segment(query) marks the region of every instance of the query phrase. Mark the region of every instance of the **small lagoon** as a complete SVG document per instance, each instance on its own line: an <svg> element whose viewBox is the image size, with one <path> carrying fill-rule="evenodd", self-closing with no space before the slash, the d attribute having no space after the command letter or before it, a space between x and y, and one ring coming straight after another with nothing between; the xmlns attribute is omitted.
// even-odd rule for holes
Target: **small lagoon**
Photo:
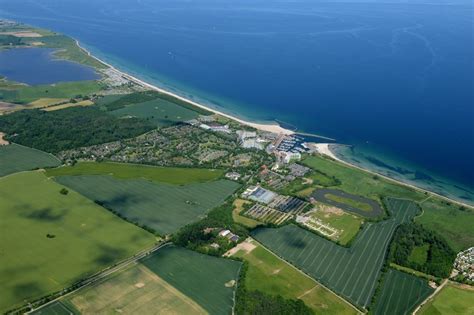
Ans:
<svg viewBox="0 0 474 315"><path fill-rule="evenodd" d="M90 80L95 80L100 78L93 68L69 61L56 59L53 54L55 50L46 48L21 48L0 51L0 76L4 76L9 80L28 84L29 85L36 85L51 84L61 82L68 82Z"/></svg>

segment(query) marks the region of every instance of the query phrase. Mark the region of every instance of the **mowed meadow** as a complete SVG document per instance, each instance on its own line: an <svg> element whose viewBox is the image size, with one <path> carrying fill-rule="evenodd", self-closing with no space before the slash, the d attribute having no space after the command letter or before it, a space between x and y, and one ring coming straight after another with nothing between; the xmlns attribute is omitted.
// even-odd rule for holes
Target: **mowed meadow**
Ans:
<svg viewBox="0 0 474 315"><path fill-rule="evenodd" d="M371 299L374 293L390 240L397 226L412 220L415 215L419 213L419 208L415 203L405 200L386 198L386 205L392 216L389 220L373 223L368 223L355 239L350 248L344 247L299 227L295 225L289 225L276 229L257 229L252 235L260 242L281 257L356 305L365 308L370 305Z"/></svg>
<svg viewBox="0 0 474 315"><path fill-rule="evenodd" d="M0 311L3 312L22 305L27 301L41 297L62 289L118 261L129 257L142 250L152 247L156 241L155 236L133 225L122 220L75 192L60 193L64 187L45 176L43 172L36 171L16 174L0 178L0 228L2 235L0 242L2 261L0 265Z"/></svg>

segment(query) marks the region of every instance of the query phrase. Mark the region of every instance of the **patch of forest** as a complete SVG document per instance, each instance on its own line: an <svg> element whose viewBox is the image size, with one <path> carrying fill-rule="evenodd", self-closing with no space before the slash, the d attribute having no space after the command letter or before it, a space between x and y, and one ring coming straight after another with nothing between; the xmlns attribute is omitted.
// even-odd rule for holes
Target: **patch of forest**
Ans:
<svg viewBox="0 0 474 315"><path fill-rule="evenodd" d="M456 254L450 247L445 240L433 232L426 229L422 226L418 224L403 224L396 231L390 248L389 257L390 262L429 274L438 277L445 278L449 276L456 256Z"/></svg>
<svg viewBox="0 0 474 315"><path fill-rule="evenodd" d="M70 108L62 110L48 112L37 109L20 111L4 116L0 116L0 130L7 134L6 140L19 144L52 153L56 153L61 151L80 147L93 145L135 137L155 128L155 125L144 119L135 118L121 119L102 111L96 107L83 107L81 108Z"/></svg>

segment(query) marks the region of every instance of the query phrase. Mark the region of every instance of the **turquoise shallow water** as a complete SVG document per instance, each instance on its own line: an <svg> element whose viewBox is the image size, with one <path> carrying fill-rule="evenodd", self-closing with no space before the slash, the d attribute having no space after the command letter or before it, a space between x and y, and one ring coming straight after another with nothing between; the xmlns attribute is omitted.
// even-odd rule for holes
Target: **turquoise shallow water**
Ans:
<svg viewBox="0 0 474 315"><path fill-rule="evenodd" d="M344 158L368 167L470 203L474 201L474 105L474 53L472 21L472 3L468 1L392 3L367 2L263 1L238 0L231 3L207 0L195 1L140 0L54 1L0 0L0 15L65 33L77 38L106 60L144 79L233 114L259 121L278 120L296 127L300 130L336 138L338 142L354 145L354 150L338 151Z"/></svg>

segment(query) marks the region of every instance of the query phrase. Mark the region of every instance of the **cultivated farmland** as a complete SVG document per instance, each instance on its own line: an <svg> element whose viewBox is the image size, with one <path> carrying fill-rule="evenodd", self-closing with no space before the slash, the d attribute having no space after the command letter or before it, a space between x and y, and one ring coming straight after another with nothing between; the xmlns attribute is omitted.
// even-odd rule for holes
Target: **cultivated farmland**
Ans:
<svg viewBox="0 0 474 315"><path fill-rule="evenodd" d="M29 300L35 299L59 290L120 260L131 256L143 249L150 247L155 243L155 237L141 229L120 219L71 190L66 194L60 194L62 187L39 172L27 172L0 178L0 251L1 255L0 274L0 312L20 306Z"/></svg>
<svg viewBox="0 0 474 315"><path fill-rule="evenodd" d="M69 303L60 301L57 301L50 304L45 307L33 312L32 314L37 315L80 315L81 313L77 310Z"/></svg>
<svg viewBox="0 0 474 315"><path fill-rule="evenodd" d="M143 179L127 180L117 179L111 176L84 175L86 176L59 176L54 179L60 183L72 189L127 218L131 221L146 225L161 234L175 233L180 227L198 220L204 216L206 212L219 205L240 186L236 182L221 180L204 183L194 183L180 186L151 182Z"/></svg>
<svg viewBox="0 0 474 315"><path fill-rule="evenodd" d="M195 168L183 168L161 167L124 163L113 163L105 162L101 163L89 162L81 162L71 166L51 169L47 171L47 176L82 175L110 175L118 179L144 179L164 183L179 185L200 182L208 182L217 179L223 175L223 170L218 170Z"/></svg>
<svg viewBox="0 0 474 315"><path fill-rule="evenodd" d="M317 314L324 312L324 314L356 314L357 312L345 302L334 294L278 257L253 240L249 240L239 245L240 249L233 256L245 259L248 263L248 270L245 278L247 290L258 290L270 295L280 295L285 298L292 299L301 299Z"/></svg>
<svg viewBox="0 0 474 315"><path fill-rule="evenodd" d="M4 145L0 146L0 177L17 172L39 168L52 167L59 166L60 162L57 158L50 154L34 149L14 144Z"/></svg>
<svg viewBox="0 0 474 315"><path fill-rule="evenodd" d="M158 275L162 279L193 300L211 314L231 314L234 303L233 295L241 266L240 262L201 254L188 250L171 246L158 250L157 254L143 260L142 264Z"/></svg>
<svg viewBox="0 0 474 315"><path fill-rule="evenodd" d="M387 207L392 215L390 219L376 223L368 223L364 229L360 232L350 248L345 248L294 225L288 225L278 229L257 229L254 233L255 238L281 257L298 267L306 273L357 305L364 308L368 306L374 292L389 242L395 229L399 224L410 221L417 214L419 210L416 204L410 201L386 198Z"/></svg>
<svg viewBox="0 0 474 315"><path fill-rule="evenodd" d="M154 100L142 103L130 105L111 112L118 117L130 117L147 118L149 119L160 127L168 126L178 122L181 122L197 118L200 115L194 111L163 99L158 98Z"/></svg>
<svg viewBox="0 0 474 315"><path fill-rule="evenodd" d="M383 280L382 288L375 302L373 311L375 315L385 315L383 314L400 315L411 314L415 307L428 297L434 290L428 285L427 281L406 273L392 269L389 269Z"/></svg>
<svg viewBox="0 0 474 315"><path fill-rule="evenodd" d="M206 314L206 311L195 302L180 292L162 279L156 274L143 265L139 263L108 277L103 281L92 286L84 288L73 294L63 299L59 302L43 308L33 314L40 315L52 314L52 311L67 309L71 311L76 310L78 314L106 314L116 312L126 314ZM57 314L70 314L54 312Z"/></svg>

